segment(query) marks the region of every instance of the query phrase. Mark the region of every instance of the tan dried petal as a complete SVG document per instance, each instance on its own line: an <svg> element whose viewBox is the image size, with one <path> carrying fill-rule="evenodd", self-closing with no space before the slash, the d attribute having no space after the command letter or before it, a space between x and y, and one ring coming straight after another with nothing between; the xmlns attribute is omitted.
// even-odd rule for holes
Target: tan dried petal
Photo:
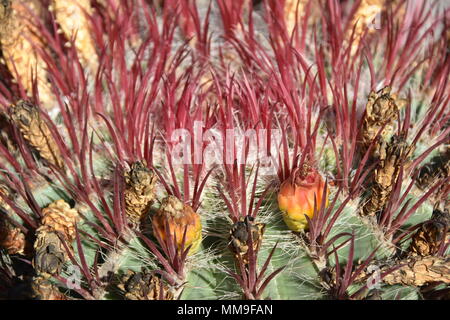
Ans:
<svg viewBox="0 0 450 320"><path fill-rule="evenodd" d="M76 1L70 0L53 0L52 5L56 19L62 30L68 39L70 39L76 34L75 44L76 48L80 55L83 64L84 64L94 73L97 69L98 65L97 52L96 54L95 44L90 27L90 23L86 14L92 15L92 8L89 0L80 0Z"/></svg>
<svg viewBox="0 0 450 320"><path fill-rule="evenodd" d="M138 224L146 218L151 205L155 196L155 186L157 181L157 177L155 173L146 167L145 163L141 161L137 161L131 165L131 170L125 174L126 188L124 194L126 212L132 223Z"/></svg>
<svg viewBox="0 0 450 320"><path fill-rule="evenodd" d="M64 168L64 163L61 154L48 126L40 114L36 106L26 101L20 100L17 104L12 107L11 118L15 125L17 126L27 142L38 151L41 157L50 163L60 168Z"/></svg>
<svg viewBox="0 0 450 320"><path fill-rule="evenodd" d="M12 1L10 9L4 10L3 20L0 30L0 42L5 62L9 70L14 77L18 76L26 91L32 93L32 73L37 79L40 99L44 106L50 106L55 99L47 79L46 65L44 61L38 54L33 44L45 48L43 40L37 37L38 32L33 24L34 18L30 12L39 17L45 12L40 0L29 0L27 1Z"/></svg>

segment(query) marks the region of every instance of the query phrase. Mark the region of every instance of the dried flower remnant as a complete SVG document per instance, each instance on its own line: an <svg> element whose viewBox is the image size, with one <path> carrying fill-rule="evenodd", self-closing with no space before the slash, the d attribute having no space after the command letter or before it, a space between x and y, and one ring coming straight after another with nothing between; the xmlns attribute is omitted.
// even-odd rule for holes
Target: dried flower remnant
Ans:
<svg viewBox="0 0 450 320"><path fill-rule="evenodd" d="M195 253L199 249L202 239L202 226L199 214L194 211L190 206L185 204L176 197L174 196L168 196L163 200L160 208L156 214L152 218L153 232L158 236L161 241L166 242L168 233L174 238L176 238L176 245L180 251L183 241L183 236L186 231L184 248L191 246L188 254L191 255ZM168 227L166 231L166 223Z"/></svg>
<svg viewBox="0 0 450 320"><path fill-rule="evenodd" d="M355 26L354 36L353 34L354 40L352 44L352 54L354 54L358 48L359 42L366 29L368 34L375 32L375 31L381 27L379 26L380 20L380 15L383 9L386 0L362 0L359 5L354 15L347 31L347 40L348 42Z"/></svg>
<svg viewBox="0 0 450 320"><path fill-rule="evenodd" d="M372 91L369 96L366 106L366 111L363 120L360 139L361 153L364 154L367 150L372 142L376 137L381 128L384 127L380 135L380 139L381 141L376 144L373 154L376 158L378 155L380 146L383 140L386 141L390 133L393 132L393 122L397 119L399 108L395 95L391 95L391 87L387 86L376 93Z"/></svg>
<svg viewBox="0 0 450 320"><path fill-rule="evenodd" d="M25 235L20 228L14 226L4 217L1 215L7 215L10 210L10 206L3 200L2 196L5 196L9 197L9 193L8 189L4 186L0 184L0 201L0 248L5 249L8 254L23 254L25 250L26 242Z"/></svg>
<svg viewBox="0 0 450 320"><path fill-rule="evenodd" d="M403 138L405 137L394 135L388 144L383 143L380 148L380 161L375 170L374 175L374 180L370 190L370 195L362 209L362 214L366 216L373 216L385 209L384 208L390 196L398 176L401 165L404 164L406 158L410 152L410 150Z"/></svg>
<svg viewBox="0 0 450 320"><path fill-rule="evenodd" d="M44 61L38 54L34 47L37 45L45 48L43 40L38 37L39 32L33 24L34 19L30 12L39 17L43 14L44 8L40 0L18 1L10 1L4 0L0 14L0 43L4 58L4 62L12 75L21 78L16 80L21 82L28 93L32 93L32 72L36 78L39 90L39 96L42 103L45 107L50 107L55 99L47 79L46 65Z"/></svg>
<svg viewBox="0 0 450 320"><path fill-rule="evenodd" d="M54 11L56 20L67 38L72 38L74 34L76 34L75 45L77 50L80 54L83 63L89 68L91 72L95 72L98 66L97 56L92 33L89 27L89 21L86 14L91 15L92 13L92 8L89 0L80 0L76 1L66 0L53 0L51 7Z"/></svg>
<svg viewBox="0 0 450 320"><path fill-rule="evenodd" d="M3 26L3 23L8 21L6 20L9 19L12 10L11 5L11 0L1 0L0 3L0 26Z"/></svg>
<svg viewBox="0 0 450 320"><path fill-rule="evenodd" d="M26 242L25 235L22 230L9 224L8 222L1 220L0 223L0 249L2 248L6 250L7 253L12 255L15 254L23 254L25 250Z"/></svg>
<svg viewBox="0 0 450 320"><path fill-rule="evenodd" d="M131 300L174 300L174 295L170 288L158 277L145 270L141 272L135 272L128 269L127 274L123 275L118 286L118 287L123 293L126 299Z"/></svg>
<svg viewBox="0 0 450 320"><path fill-rule="evenodd" d="M49 205L48 207L42 210L42 216L41 225L36 231L36 240L34 245L35 253L33 264L36 270L37 274L46 277L60 273L62 269L63 264L67 261L68 257L67 251L63 243L63 240L67 247L72 250L71 244L74 240L76 235L75 225L79 219L79 213L74 209L70 208L70 205L63 200L57 200Z"/></svg>
<svg viewBox="0 0 450 320"><path fill-rule="evenodd" d="M423 286L423 285L435 282L441 282L446 284L450 284L450 258L445 258L429 256L430 257L418 258L410 258L404 261L399 261L400 264L404 264L402 267L384 277L383 282L390 285L400 284L405 285Z"/></svg>
<svg viewBox="0 0 450 320"><path fill-rule="evenodd" d="M435 156L427 163L420 168L419 173L416 179L416 183L419 188L423 190L427 189L430 186L440 179L450 177L450 145L446 145L445 150Z"/></svg>
<svg viewBox="0 0 450 320"><path fill-rule="evenodd" d="M423 257L436 254L446 240L446 236L450 223L450 213L447 211L442 211L438 209L435 209L430 220L424 222L416 232L413 237L408 251L414 256L417 255Z"/></svg>
<svg viewBox="0 0 450 320"><path fill-rule="evenodd" d="M248 264L248 251L249 249L248 244L250 232L252 239L252 245L254 252L258 251L262 242L262 240L265 228L265 224L261 223L255 223L254 218L247 216L241 219L233 225L230 231L229 247L234 254L237 260L242 260L244 264Z"/></svg>
<svg viewBox="0 0 450 320"><path fill-rule="evenodd" d="M58 288L47 279L42 277L35 277L32 282L32 298L36 300L68 300L66 296L59 291Z"/></svg>
<svg viewBox="0 0 450 320"><path fill-rule="evenodd" d="M144 221L148 215L149 210L155 196L155 186L157 181L157 177L155 173L149 169L148 169L144 161L137 161L132 164L130 170L125 174L126 188L124 193L126 213L133 225L138 225Z"/></svg>
<svg viewBox="0 0 450 320"><path fill-rule="evenodd" d="M59 149L47 124L41 116L37 107L28 101L20 100L19 102L11 107L11 119L13 124L17 126L27 142L39 152L39 155L49 163L60 168L64 168L64 163Z"/></svg>
<svg viewBox="0 0 450 320"><path fill-rule="evenodd" d="M290 36L294 30L297 22L300 28L301 20L304 16L306 7L309 1L310 0L284 0L284 14L286 25L287 31ZM319 6L313 0L311 3L312 5L310 9L311 10L310 15L311 23L315 23L320 16L319 11Z"/></svg>
<svg viewBox="0 0 450 320"><path fill-rule="evenodd" d="M320 210L323 196L326 196L326 206L328 206L328 193L323 195L325 183L322 177L317 170L308 164L304 164L301 168L294 169L290 177L282 183L278 195L278 205L283 214L283 218L289 229L296 232L302 231L308 227L308 223L305 215L312 219L314 212L314 204L316 203L317 210Z"/></svg>

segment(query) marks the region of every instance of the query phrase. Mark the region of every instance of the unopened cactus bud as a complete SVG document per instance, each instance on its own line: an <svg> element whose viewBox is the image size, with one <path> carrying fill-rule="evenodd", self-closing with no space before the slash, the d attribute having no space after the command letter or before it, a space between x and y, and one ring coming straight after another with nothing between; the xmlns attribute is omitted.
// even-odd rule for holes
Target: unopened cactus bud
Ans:
<svg viewBox="0 0 450 320"><path fill-rule="evenodd" d="M265 224L261 223L255 223L254 218L247 216L245 218L241 218L238 222L235 223L230 231L230 239L229 246L231 250L235 255L236 259L241 259L246 264L248 264L248 252L249 248L248 243L250 231L252 236L252 246L254 251L258 250L261 244L265 228Z"/></svg>
<svg viewBox="0 0 450 320"><path fill-rule="evenodd" d="M314 214L314 203L316 203L317 210L320 210L323 196L326 197L325 203L328 207L328 193L324 195L324 189L325 183L322 177L317 170L309 165L305 164L300 168L296 168L288 179L282 183L278 196L278 201L279 207L282 212L284 220L290 230L297 232L308 228L308 223L306 217L312 218Z"/></svg>
<svg viewBox="0 0 450 320"><path fill-rule="evenodd" d="M161 241L166 242L168 233L174 238L176 238L177 249L181 249L184 233L186 230L184 248L190 246L189 255L194 254L198 249L202 240L202 227L200 217L190 206L185 204L176 197L172 196L169 196L164 199L158 212L152 217L153 232L158 236ZM166 230L166 223L167 223L169 230Z"/></svg>

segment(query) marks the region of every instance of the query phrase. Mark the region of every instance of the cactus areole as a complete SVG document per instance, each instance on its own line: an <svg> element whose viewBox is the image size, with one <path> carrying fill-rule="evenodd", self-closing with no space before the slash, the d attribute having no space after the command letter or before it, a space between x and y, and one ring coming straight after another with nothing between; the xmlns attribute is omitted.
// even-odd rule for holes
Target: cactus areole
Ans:
<svg viewBox="0 0 450 320"><path fill-rule="evenodd" d="M283 216L284 221L290 230L297 232L299 232L308 228L308 223L306 217L312 218L314 214L314 201L316 201L317 210L320 210L324 189L325 182L319 172L310 165L304 164L302 167L293 169L291 176L282 183L278 195L278 204ZM328 204L328 198L326 200L326 207ZM328 197L328 193L324 196Z"/></svg>

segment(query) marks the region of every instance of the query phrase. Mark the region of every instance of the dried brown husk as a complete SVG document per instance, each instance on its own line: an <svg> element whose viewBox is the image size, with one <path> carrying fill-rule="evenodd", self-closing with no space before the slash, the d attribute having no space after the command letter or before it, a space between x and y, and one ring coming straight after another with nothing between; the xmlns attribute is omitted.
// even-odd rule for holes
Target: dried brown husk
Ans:
<svg viewBox="0 0 450 320"><path fill-rule="evenodd" d="M446 237L450 223L450 215L448 211L442 211L436 208L431 219L421 224L421 225L412 238L412 241L408 250L411 255L426 256L437 254L439 250L446 241Z"/></svg>
<svg viewBox="0 0 450 320"><path fill-rule="evenodd" d="M47 279L43 277L35 277L32 282L32 298L36 300L68 300L67 296L60 292L58 288Z"/></svg>
<svg viewBox="0 0 450 320"><path fill-rule="evenodd" d="M8 5L2 7L0 14L0 43L4 58L3 64L5 63L10 72L16 79L21 82L28 93L32 93L32 74L37 80L40 100L44 106L52 106L55 99L49 84L45 62L39 55L35 47L36 46L43 48L47 47L44 40L39 37L39 31L33 23L35 19L34 15L39 18L43 17L45 9L40 0L16 1L9 1L1 0Z"/></svg>
<svg viewBox="0 0 450 320"><path fill-rule="evenodd" d="M354 28L352 47L351 53L353 54L356 52L361 38L366 31L368 35L369 34L376 32L379 27L377 24L384 8L385 0L362 0L359 5L350 23L346 36L347 41L349 41L352 34Z"/></svg>
<svg viewBox="0 0 450 320"><path fill-rule="evenodd" d="M229 243L229 247L235 256L236 260L242 260L244 264L248 264L248 249L249 251L248 243L250 232L252 237L252 245L254 252L258 252L259 249L262 242L263 236L265 229L265 224L261 223L255 223L254 218L248 216L240 218L240 220L233 225L230 231Z"/></svg>
<svg viewBox="0 0 450 320"><path fill-rule="evenodd" d="M292 34L297 23L299 29L301 28L302 20L304 17L305 11L309 1L311 3L309 15L309 24L315 24L320 17L320 7L316 1L304 0L284 0L284 14L288 35Z"/></svg>
<svg viewBox="0 0 450 320"><path fill-rule="evenodd" d="M437 155L431 158L429 162L425 164L420 168L419 173L416 179L416 184L422 191L428 188L440 179L448 179L450 176L450 145L446 145L443 151L438 153Z"/></svg>
<svg viewBox="0 0 450 320"><path fill-rule="evenodd" d="M410 258L405 261L400 261L404 266L387 275L382 279L384 283L391 285L399 284L406 285L421 286L435 282L441 282L446 284L450 284L450 257L441 257L427 256L429 257Z"/></svg>
<svg viewBox="0 0 450 320"><path fill-rule="evenodd" d="M2 219L0 221L0 248L3 248L9 254L24 254L26 245L26 239L25 235L20 228L15 227L6 221Z"/></svg>
<svg viewBox="0 0 450 320"><path fill-rule="evenodd" d="M126 186L124 194L125 202L125 207L127 215L132 223L136 225L141 224L147 218L150 207L155 197L155 188L157 180L157 175L152 170L148 169L144 161L137 161L132 164L130 170L125 173L125 178Z"/></svg>
<svg viewBox="0 0 450 320"><path fill-rule="evenodd" d="M64 168L64 162L57 144L47 124L41 115L37 107L28 101L21 100L11 107L11 120L18 128L27 142L39 152L40 157L47 161L49 163L60 168Z"/></svg>
<svg viewBox="0 0 450 320"><path fill-rule="evenodd" d="M90 0L80 0L76 1L70 0L53 0L51 7L54 12L56 20L67 38L70 39L76 34L75 45L82 62L92 73L96 72L98 65L98 56L97 56L93 34L90 27L90 21L86 15L92 15L93 11Z"/></svg>
<svg viewBox="0 0 450 320"><path fill-rule="evenodd" d="M399 285L416 286L420 287L426 285L434 283L439 283L450 284L450 257L444 257L428 256L426 257L414 256L401 260L388 264L379 266L379 274L386 274L379 280L388 285ZM362 272L355 280L355 282L361 282L366 281L373 274L365 272Z"/></svg>
<svg viewBox="0 0 450 320"><path fill-rule="evenodd" d="M76 234L76 224L79 218L78 212L70 207L64 200L57 200L49 205L48 207L42 210L42 216L41 225L36 231L36 240L34 244L35 255L33 261L33 265L38 275L45 277L60 274L64 264L68 259L68 254L67 250L73 251L71 243L74 241Z"/></svg>
<svg viewBox="0 0 450 320"><path fill-rule="evenodd" d="M366 106L366 111L363 120L360 138L360 153L363 155L368 149L374 139L378 140L372 150L372 158L378 158L383 141L387 141L390 134L394 129L394 121L398 118L399 104L395 95L391 95L391 87L388 86L377 92L372 91L369 96ZM378 139L377 139L377 133L383 128Z"/></svg>
<svg viewBox="0 0 450 320"><path fill-rule="evenodd" d="M13 225L7 218L8 212L10 212L10 206L6 203L1 195L0 196L0 248L3 248L9 254L24 254L26 245L26 240L25 235L21 229ZM0 183L0 192L3 196L10 197L10 193L8 188Z"/></svg>
<svg viewBox="0 0 450 320"><path fill-rule="evenodd" d="M141 272L136 272L128 270L126 274L121 278L118 287L123 293L126 299L131 300L174 300L174 295L170 287L166 284L158 277L145 270Z"/></svg>
<svg viewBox="0 0 450 320"><path fill-rule="evenodd" d="M362 208L362 214L368 216L373 216L382 211L385 207L390 196L398 176L401 167L405 162L410 152L411 148L406 143L404 137L395 135L391 139L389 143L385 144L383 143L379 150L379 162L374 172L373 179L373 183L370 191L370 195L367 201Z"/></svg>

